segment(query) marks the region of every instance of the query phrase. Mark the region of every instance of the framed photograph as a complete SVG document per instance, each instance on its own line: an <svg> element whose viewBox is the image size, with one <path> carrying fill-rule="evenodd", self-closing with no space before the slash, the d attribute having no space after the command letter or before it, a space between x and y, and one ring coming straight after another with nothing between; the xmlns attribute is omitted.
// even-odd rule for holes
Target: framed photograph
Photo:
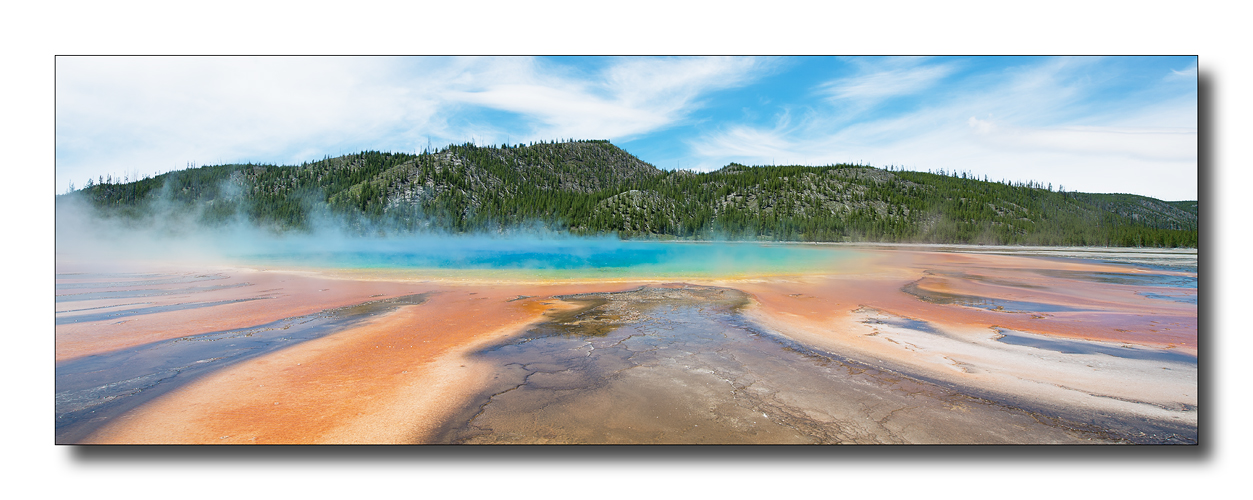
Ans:
<svg viewBox="0 0 1253 500"><path fill-rule="evenodd" d="M1198 445L1198 57L1185 56L375 57L56 56L55 443L59 444L870 445Z"/></svg>

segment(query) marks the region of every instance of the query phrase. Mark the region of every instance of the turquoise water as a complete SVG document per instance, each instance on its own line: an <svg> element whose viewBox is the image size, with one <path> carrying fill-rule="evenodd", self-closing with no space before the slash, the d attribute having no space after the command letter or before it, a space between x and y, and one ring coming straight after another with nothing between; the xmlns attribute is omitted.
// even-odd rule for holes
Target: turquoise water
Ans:
<svg viewBox="0 0 1253 500"><path fill-rule="evenodd" d="M346 241L331 245L310 241L291 241L264 250L236 255L247 262L263 265L345 269L525 271L539 271L589 275L653 275L666 276L693 275L792 274L836 269L859 253L853 250L818 245L792 244L643 242L580 239L518 240L483 238L445 238L441 239L390 239Z"/></svg>

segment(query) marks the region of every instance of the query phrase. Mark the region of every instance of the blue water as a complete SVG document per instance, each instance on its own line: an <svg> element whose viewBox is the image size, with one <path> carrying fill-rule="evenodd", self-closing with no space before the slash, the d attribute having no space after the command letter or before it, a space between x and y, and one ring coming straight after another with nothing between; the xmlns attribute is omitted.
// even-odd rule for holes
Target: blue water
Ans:
<svg viewBox="0 0 1253 500"><path fill-rule="evenodd" d="M395 269L599 271L603 274L686 275L800 273L835 269L858 253L853 250L817 245L789 244L643 242L596 239L515 240L483 238L446 238L442 239L377 240L358 243L348 242L332 248L292 243L278 249L237 255L245 260L258 264L350 269Z"/></svg>

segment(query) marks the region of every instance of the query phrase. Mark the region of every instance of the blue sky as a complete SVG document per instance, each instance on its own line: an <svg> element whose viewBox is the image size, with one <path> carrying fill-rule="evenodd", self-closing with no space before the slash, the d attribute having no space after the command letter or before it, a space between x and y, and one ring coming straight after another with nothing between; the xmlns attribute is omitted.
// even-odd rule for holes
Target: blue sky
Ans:
<svg viewBox="0 0 1253 500"><path fill-rule="evenodd" d="M134 176L226 162L296 163L368 149L410 152L451 143L501 144L570 138L607 139L660 168L709 171L733 162L754 165L859 162L876 166L894 165L916 170L962 170L993 179L1036 180L1077 191L1134 193L1170 200L1197 199L1197 59L1193 57L737 57L690 58L558 57L445 58L377 57L57 57L56 62L56 191L101 175Z"/></svg>

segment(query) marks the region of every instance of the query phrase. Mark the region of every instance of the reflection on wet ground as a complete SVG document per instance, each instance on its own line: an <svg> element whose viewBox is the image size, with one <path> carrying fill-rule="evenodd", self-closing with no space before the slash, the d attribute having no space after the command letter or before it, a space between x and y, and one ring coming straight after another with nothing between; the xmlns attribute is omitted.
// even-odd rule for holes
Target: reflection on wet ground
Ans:
<svg viewBox="0 0 1253 500"><path fill-rule="evenodd" d="M57 295L56 302L64 302L124 298L136 298L187 294L250 286L250 283L234 283L236 284L198 287L193 287L170 289L152 289L88 292L71 294Z"/></svg>
<svg viewBox="0 0 1253 500"><path fill-rule="evenodd" d="M1195 291L1148 292L1140 291L1135 294L1149 298L1161 300L1165 300L1182 303L1197 305L1198 301L1197 295Z"/></svg>
<svg viewBox="0 0 1253 500"><path fill-rule="evenodd" d="M996 254L1016 256L1031 256L1063 262L1079 262L1104 263L1171 270L1197 272L1197 249L1179 248L1173 249L1165 248L1091 247L1039 247L1017 246L993 246L989 247L962 245L942 246L937 250L974 254Z"/></svg>
<svg viewBox="0 0 1253 500"><path fill-rule="evenodd" d="M966 395L944 386L814 350L763 332L744 319L737 311L749 302L745 293L726 288L674 285L669 287L561 297L585 307L556 316L516 340L479 352L474 359L489 363L494 371L491 386L447 425L436 442L461 443L1069 443L1116 442L1122 438L1094 428Z"/></svg>
<svg viewBox="0 0 1253 500"><path fill-rule="evenodd" d="M1127 359L1151 360L1196 365L1198 357L1185 353L1128 346L1118 346L1095 342L1054 338L1023 332L1018 332L1002 328L993 328L1000 336L996 339L1002 343L1038 348L1066 354L1102 354Z"/></svg>
<svg viewBox="0 0 1253 500"><path fill-rule="evenodd" d="M58 291L67 290L90 290L94 291L57 293L56 303L89 302L88 307L56 310L55 325L103 321L158 313L210 307L262 299L267 297L258 297L212 301L201 301L170 303L155 305L151 302L115 303L116 299L163 297L190 295L250 286L250 282L177 288L132 288L192 283L228 279L226 275L216 273L210 274L110 273L57 273L55 287ZM104 305L93 305L89 301L105 301Z"/></svg>
<svg viewBox="0 0 1253 500"><path fill-rule="evenodd" d="M929 323L925 321L898 316L882 315L866 318L862 323L876 325L885 325L939 335L945 335ZM856 312L873 312L871 308L862 307Z"/></svg>
<svg viewBox="0 0 1253 500"><path fill-rule="evenodd" d="M285 319L262 325L189 336L66 361L56 365L56 443L77 443L109 420L152 399L187 383L201 375L305 341L325 336L401 306L420 304L426 299L424 293L374 301L352 306L330 309L319 313Z"/></svg>
<svg viewBox="0 0 1253 500"><path fill-rule="evenodd" d="M63 311L58 311L55 321L57 325L81 322L90 322L123 318L133 316L201 308L265 299L263 296L258 298L251 298L206 302L192 302L155 306L125 309L105 312L74 314L68 314L90 310L118 307L124 305L112 306L103 306L99 308L91 308ZM136 303L127 305L144 305L149 303Z"/></svg>
<svg viewBox="0 0 1253 500"><path fill-rule="evenodd" d="M991 297L984 297L935 291L920 287L921 279L903 287L903 291L924 301L936 304L957 305L978 308L1000 312L1056 312L1085 311L1083 309L1048 303L1010 300Z"/></svg>
<svg viewBox="0 0 1253 500"><path fill-rule="evenodd" d="M989 276L958 271L931 269L923 273L928 276L938 276L961 279L997 285L1019 288L1039 289L1043 286L1032 284L1020 279L1016 280L995 276Z"/></svg>
<svg viewBox="0 0 1253 500"><path fill-rule="evenodd" d="M189 283L204 281L228 279L226 275L218 274L207 274L185 275L117 273L118 274L94 273L59 273L55 276L58 281L55 286L56 290L78 289L111 288L138 286L150 286ZM157 278L159 279L136 280L128 280L124 278ZM83 279L88 280L110 279L113 281L78 281Z"/></svg>
<svg viewBox="0 0 1253 500"><path fill-rule="evenodd" d="M1032 271L1045 276L1068 279L1113 284L1143 286L1181 288L1197 288L1197 279L1196 275L1172 274L1141 274L1085 271L1047 269L1038 269Z"/></svg>
<svg viewBox="0 0 1253 500"><path fill-rule="evenodd" d="M906 374L913 379L934 383L976 397L1103 431L1131 443L1166 444L1195 444L1198 436L1194 421L1197 404L1175 390L1194 390L1197 367L1196 355L1167 349L1060 338L992 326L994 337L951 332L928 321L904 317L863 305L853 312L874 331L864 336L881 340L904 352L923 353L940 359L963 375L954 377L933 371L919 371L920 366L903 363L901 357L878 358L859 356L869 365ZM1051 402L1030 389L1048 387L1068 394ZM1013 382L1026 382L1011 388L992 382L989 378L1008 377Z"/></svg>
<svg viewBox="0 0 1253 500"><path fill-rule="evenodd" d="M956 305L1000 312L1030 312L1045 313L1089 311L1093 309L1044 301L1013 300L1002 297L957 293L949 290L956 286L967 291L971 284L993 285L987 291L998 291L1002 294L1029 295L1047 294L1050 287L1033 281L1031 276L1051 278L1080 282L1135 287L1135 294L1148 298L1197 305L1197 277L1194 273L1178 271L1139 273L1057 269L1030 269L1010 271L1011 277L983 275L977 272L930 269L923 272L925 277L903 287L902 291L932 304ZM1006 274L1005 269L986 269L987 274Z"/></svg>

